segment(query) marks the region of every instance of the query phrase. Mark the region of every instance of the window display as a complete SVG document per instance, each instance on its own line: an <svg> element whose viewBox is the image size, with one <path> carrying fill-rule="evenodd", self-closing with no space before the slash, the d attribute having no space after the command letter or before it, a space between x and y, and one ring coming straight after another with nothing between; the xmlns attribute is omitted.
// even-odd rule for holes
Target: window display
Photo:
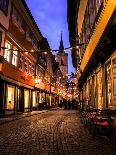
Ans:
<svg viewBox="0 0 116 155"><path fill-rule="evenodd" d="M8 86L7 91L8 89L7 94L7 98L6 109L9 110L13 110L14 108L14 87L12 86Z"/></svg>

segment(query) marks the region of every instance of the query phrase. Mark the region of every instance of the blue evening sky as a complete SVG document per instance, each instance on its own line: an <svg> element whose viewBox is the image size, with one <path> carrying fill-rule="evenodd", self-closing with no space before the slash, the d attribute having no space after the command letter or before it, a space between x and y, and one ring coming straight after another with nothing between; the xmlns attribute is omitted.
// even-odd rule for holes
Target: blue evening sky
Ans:
<svg viewBox="0 0 116 155"><path fill-rule="evenodd" d="M52 49L58 49L59 47L61 35L61 31L62 31L64 46L65 48L70 46L69 43L68 29L67 20L67 0L26 0L28 6L39 28L43 36L47 38L48 41L51 48ZM74 72L74 69L72 65L72 57L71 59L70 51L67 51L68 55L68 73Z"/></svg>

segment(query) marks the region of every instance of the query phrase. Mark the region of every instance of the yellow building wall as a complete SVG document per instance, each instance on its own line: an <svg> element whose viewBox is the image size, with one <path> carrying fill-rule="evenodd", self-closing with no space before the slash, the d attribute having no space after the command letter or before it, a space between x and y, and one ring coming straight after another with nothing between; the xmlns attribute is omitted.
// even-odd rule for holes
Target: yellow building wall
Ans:
<svg viewBox="0 0 116 155"><path fill-rule="evenodd" d="M89 60L97 44L101 37L103 32L106 27L111 16L113 12L116 8L116 0L108 0L106 5L104 7L104 9L103 9L97 24L94 32L86 49L84 54L80 68L82 71L83 72L87 64L87 63Z"/></svg>

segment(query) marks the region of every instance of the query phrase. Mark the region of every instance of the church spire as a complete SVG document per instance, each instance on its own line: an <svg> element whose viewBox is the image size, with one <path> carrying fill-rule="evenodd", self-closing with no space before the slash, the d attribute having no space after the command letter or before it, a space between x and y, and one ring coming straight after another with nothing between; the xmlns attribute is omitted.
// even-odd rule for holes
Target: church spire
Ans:
<svg viewBox="0 0 116 155"><path fill-rule="evenodd" d="M62 36L62 31L61 34L61 38L60 42L59 51L60 53L64 52L64 48Z"/></svg>

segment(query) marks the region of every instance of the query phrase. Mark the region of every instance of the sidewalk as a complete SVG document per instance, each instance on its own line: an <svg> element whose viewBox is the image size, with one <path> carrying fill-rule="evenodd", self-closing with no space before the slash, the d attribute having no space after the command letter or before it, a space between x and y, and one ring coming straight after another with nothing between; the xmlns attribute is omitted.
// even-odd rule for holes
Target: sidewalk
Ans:
<svg viewBox="0 0 116 155"><path fill-rule="evenodd" d="M22 113L20 114L8 115L1 117L0 118L0 125L2 125L6 123L12 122L12 121L21 119L27 117L34 116L32 115L37 115L43 113L44 113L51 110L56 110L60 108L58 107L54 108L52 108L45 110L41 110L29 112Z"/></svg>

